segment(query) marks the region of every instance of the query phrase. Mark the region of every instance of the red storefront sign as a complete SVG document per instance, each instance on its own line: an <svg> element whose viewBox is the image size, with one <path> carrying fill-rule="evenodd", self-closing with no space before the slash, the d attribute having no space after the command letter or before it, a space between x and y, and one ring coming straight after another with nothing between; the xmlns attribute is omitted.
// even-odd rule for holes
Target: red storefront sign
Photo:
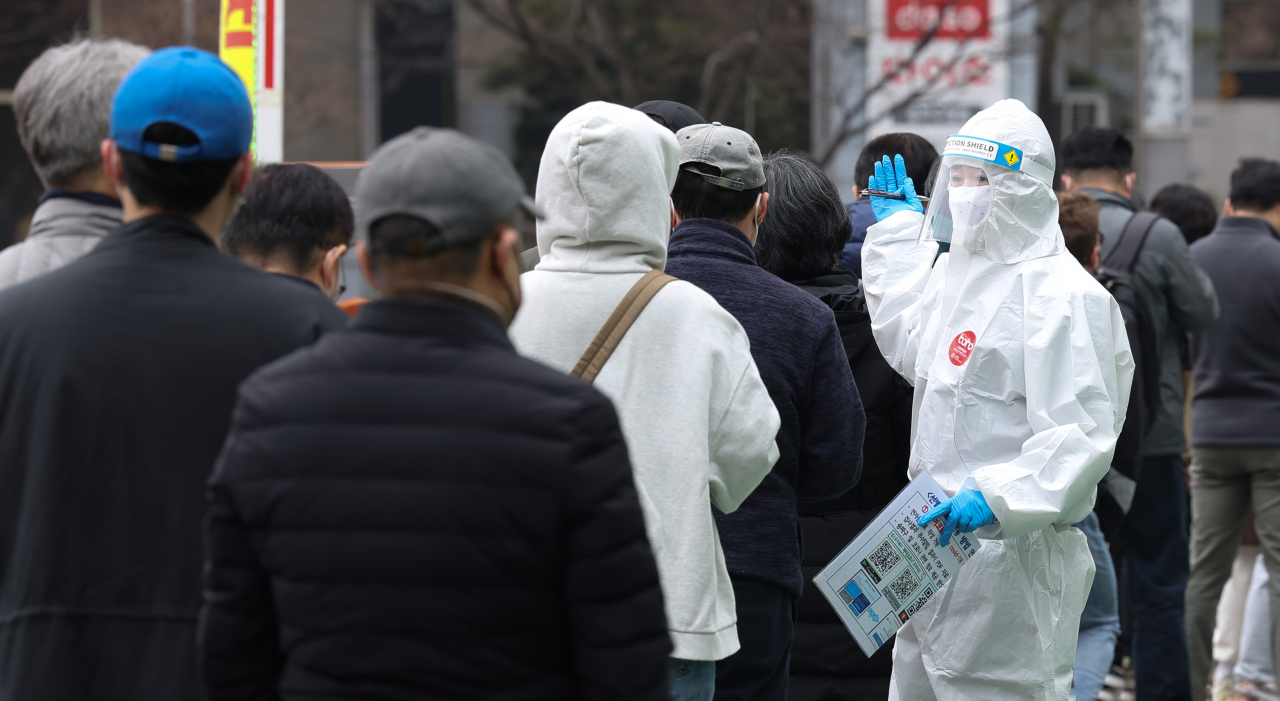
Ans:
<svg viewBox="0 0 1280 701"><path fill-rule="evenodd" d="M957 40L990 38L989 0L882 0L886 3L887 35L890 40L915 40L937 23L941 23L933 38Z"/></svg>

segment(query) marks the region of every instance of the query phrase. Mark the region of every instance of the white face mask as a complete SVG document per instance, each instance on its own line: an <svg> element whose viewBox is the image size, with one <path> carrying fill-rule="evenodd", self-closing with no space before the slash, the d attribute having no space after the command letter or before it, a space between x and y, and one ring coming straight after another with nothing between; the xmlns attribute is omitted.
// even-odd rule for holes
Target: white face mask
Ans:
<svg viewBox="0 0 1280 701"><path fill-rule="evenodd" d="M985 220L990 211L992 200L992 188L989 184L976 187L948 186L948 199L951 216L955 230L962 231L974 229Z"/></svg>

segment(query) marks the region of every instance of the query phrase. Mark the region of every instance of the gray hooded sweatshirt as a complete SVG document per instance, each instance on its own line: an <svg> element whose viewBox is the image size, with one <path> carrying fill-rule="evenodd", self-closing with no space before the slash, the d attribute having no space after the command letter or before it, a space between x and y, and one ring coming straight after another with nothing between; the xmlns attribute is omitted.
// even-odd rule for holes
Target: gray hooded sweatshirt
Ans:
<svg viewBox="0 0 1280 701"><path fill-rule="evenodd" d="M710 506L734 512L769 472L779 455L774 441L781 421L755 366L743 327L710 296L691 283L676 281L663 288L638 317L594 382L617 407L661 580L674 657L693 660L720 660L739 650L733 592ZM534 270L521 276L523 302L509 333L521 353L563 371L570 370L627 291L645 272L665 267L671 216L669 194L676 176L680 151L673 135L639 111L597 101L579 107L564 118L551 133L540 166L536 198L548 217L538 223L537 236L541 259Z"/></svg>

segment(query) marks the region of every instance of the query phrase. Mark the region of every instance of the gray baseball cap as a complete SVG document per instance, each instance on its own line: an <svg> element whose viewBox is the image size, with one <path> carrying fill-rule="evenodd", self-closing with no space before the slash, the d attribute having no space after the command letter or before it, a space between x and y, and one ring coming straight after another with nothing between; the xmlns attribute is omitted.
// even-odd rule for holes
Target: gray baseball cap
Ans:
<svg viewBox="0 0 1280 701"><path fill-rule="evenodd" d="M716 122L709 124L699 124L686 127L676 133L681 149L680 166L693 162L711 165L720 169L720 176L701 174L704 179L722 188L741 191L762 187L766 182L760 149L752 137L745 132Z"/></svg>
<svg viewBox="0 0 1280 701"><path fill-rule="evenodd" d="M482 238L520 209L537 218L542 218L542 212L525 193L524 184L507 157L492 146L454 130L425 127L418 127L389 141L378 148L359 176L355 199L358 222L358 235L367 240L369 225L388 215L407 215L420 217L441 231L441 248L465 243Z"/></svg>

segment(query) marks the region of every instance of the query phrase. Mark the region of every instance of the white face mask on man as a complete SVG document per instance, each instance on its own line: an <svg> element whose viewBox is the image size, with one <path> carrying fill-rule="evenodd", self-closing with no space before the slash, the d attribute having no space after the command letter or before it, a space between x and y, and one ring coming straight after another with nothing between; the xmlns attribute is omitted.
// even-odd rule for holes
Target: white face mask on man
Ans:
<svg viewBox="0 0 1280 701"><path fill-rule="evenodd" d="M991 184L974 187L954 186L948 186L948 199L951 216L955 230L960 231L974 229L985 220L990 211L992 202L993 192Z"/></svg>

